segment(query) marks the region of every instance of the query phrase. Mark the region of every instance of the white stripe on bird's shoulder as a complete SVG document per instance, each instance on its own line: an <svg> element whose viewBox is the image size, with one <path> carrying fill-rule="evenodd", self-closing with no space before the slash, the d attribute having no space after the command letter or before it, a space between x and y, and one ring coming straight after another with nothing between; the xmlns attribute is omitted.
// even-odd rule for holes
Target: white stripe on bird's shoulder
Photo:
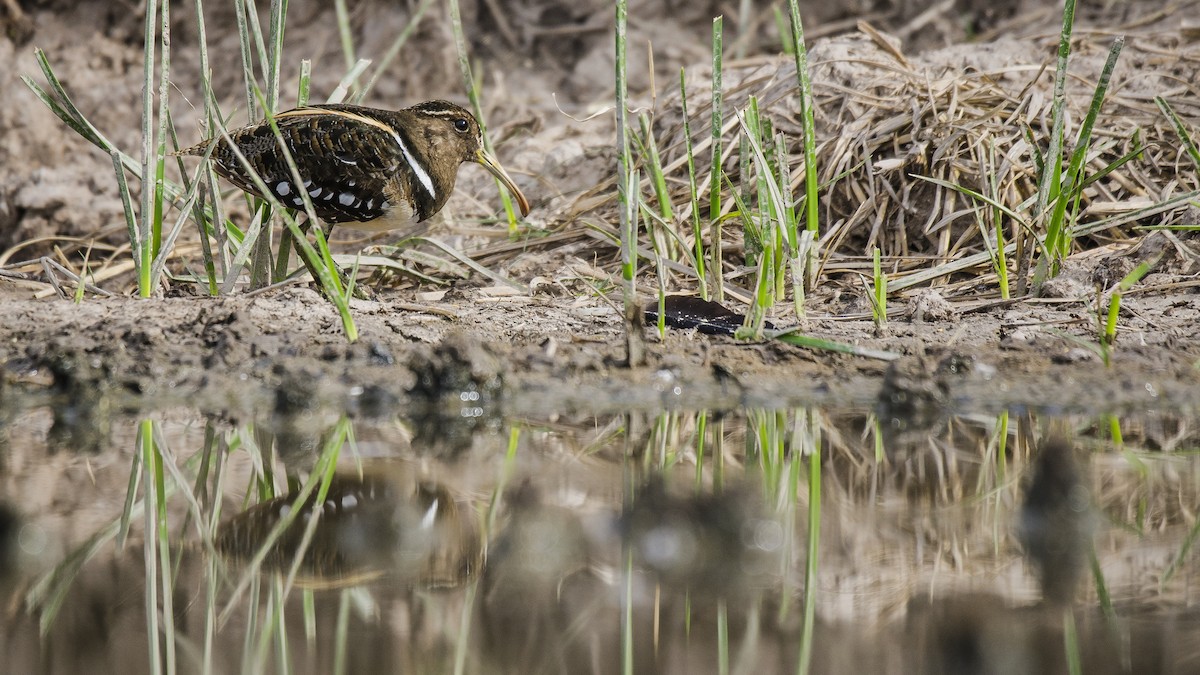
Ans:
<svg viewBox="0 0 1200 675"><path fill-rule="evenodd" d="M426 191L431 200L436 201L438 198L431 178L425 169L411 152L403 141L398 132L392 130L392 135L399 146L404 157L409 166L420 182Z"/></svg>

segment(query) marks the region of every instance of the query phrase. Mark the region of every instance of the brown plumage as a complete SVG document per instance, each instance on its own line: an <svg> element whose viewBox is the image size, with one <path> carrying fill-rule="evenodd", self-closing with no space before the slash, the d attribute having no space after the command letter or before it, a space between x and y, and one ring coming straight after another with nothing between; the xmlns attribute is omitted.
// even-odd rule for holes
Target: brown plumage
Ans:
<svg viewBox="0 0 1200 675"><path fill-rule="evenodd" d="M430 218L444 206L453 190L459 166L466 161L477 161L497 177L514 196L523 216L529 213L529 203L497 161L484 150L478 121L464 108L445 101L430 101L396 111L342 104L312 105L275 114L275 122L297 166L302 183L296 184L272 128L266 121L231 131L230 138L276 198L286 206L304 209L301 188L309 194L316 216L327 222L372 231L400 229ZM244 191L263 197L245 167L225 141L221 139L211 153L216 171ZM181 154L204 155L212 140L184 150Z"/></svg>

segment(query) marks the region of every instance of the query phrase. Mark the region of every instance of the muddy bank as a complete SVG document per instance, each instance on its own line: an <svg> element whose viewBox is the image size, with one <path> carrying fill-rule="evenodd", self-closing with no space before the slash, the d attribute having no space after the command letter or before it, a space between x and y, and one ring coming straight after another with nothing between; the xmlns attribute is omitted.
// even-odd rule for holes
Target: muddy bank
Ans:
<svg viewBox="0 0 1200 675"><path fill-rule="evenodd" d="M1030 406L1062 411L1191 406L1200 402L1195 366L1200 349L1191 332L1200 313L1200 299L1191 293L1134 295L1126 298L1112 365L1106 369L1090 345L1096 345L1096 312L1091 301L1066 299L959 306L939 301L940 313L931 312L928 294L912 304L910 317L896 316L879 335L869 319L847 320L812 310L807 333L901 355L888 379L889 362L770 343L749 344L690 331L670 330L664 342L648 327L649 363L645 368L626 369L619 316L602 300L544 295L492 297L473 289L435 303L423 303L398 291L352 305L362 339L347 345L335 310L309 288L296 286L249 297L138 299L33 300L11 291L0 298L7 336L0 348L5 380L83 397L107 395L122 406L147 407L186 400L206 409L229 413L272 406L284 412L322 406L381 413L424 406L456 416L473 407L512 414L588 409L597 412L628 408L777 406L805 402L873 403L882 392L913 391L930 406L969 409Z"/></svg>

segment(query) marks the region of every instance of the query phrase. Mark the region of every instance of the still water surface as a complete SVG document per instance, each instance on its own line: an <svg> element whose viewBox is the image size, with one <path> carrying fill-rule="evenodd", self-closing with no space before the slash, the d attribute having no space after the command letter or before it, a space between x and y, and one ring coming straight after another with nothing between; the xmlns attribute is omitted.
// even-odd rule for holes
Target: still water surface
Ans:
<svg viewBox="0 0 1200 675"><path fill-rule="evenodd" d="M329 410L230 421L175 407L150 415L73 413L69 406L35 404L11 408L0 426L0 582L6 602L0 648L11 673L799 673L1200 673L1200 562L1192 544L1200 531L1200 417L1186 411L1124 415L977 414L890 421L865 408L655 412L513 420L452 412L436 419L351 418Z"/></svg>

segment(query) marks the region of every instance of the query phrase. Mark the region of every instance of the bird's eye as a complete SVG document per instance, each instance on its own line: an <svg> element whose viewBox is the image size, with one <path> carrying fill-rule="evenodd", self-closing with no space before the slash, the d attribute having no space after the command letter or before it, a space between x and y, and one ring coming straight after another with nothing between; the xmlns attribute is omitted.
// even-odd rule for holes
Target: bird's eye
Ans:
<svg viewBox="0 0 1200 675"><path fill-rule="evenodd" d="M467 132L469 128L469 122L464 118L458 118L454 120L454 125L455 129L459 132Z"/></svg>

